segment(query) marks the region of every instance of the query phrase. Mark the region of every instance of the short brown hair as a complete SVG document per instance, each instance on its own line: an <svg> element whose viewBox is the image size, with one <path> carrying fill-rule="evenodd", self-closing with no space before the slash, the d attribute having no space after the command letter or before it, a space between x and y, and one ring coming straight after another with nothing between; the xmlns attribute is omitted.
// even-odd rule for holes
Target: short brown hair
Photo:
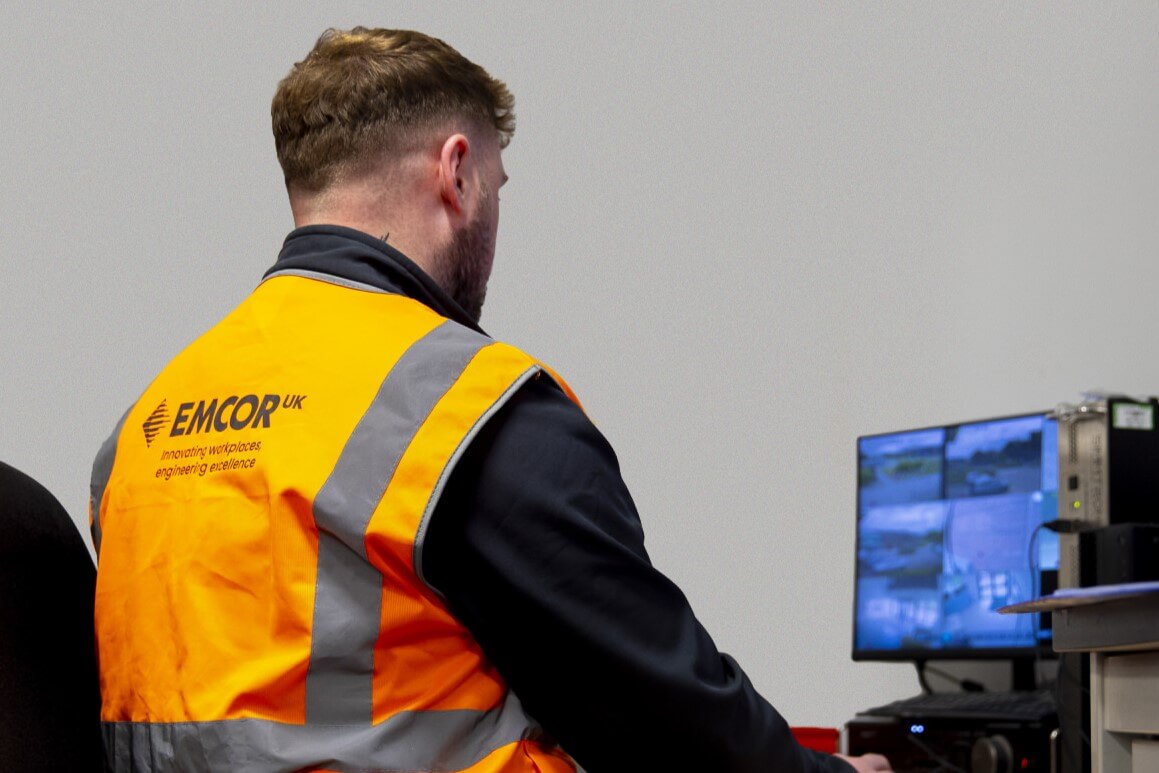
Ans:
<svg viewBox="0 0 1159 773"><path fill-rule="evenodd" d="M506 147L514 131L513 97L503 82L497 80L442 41L418 32L357 27L348 31L330 29L323 33L305 59L297 63L279 84L270 107L276 151L288 185L293 184L317 191L326 188L340 174L384 153L399 152L415 147L426 132L451 119L465 119L496 130L502 147Z"/></svg>

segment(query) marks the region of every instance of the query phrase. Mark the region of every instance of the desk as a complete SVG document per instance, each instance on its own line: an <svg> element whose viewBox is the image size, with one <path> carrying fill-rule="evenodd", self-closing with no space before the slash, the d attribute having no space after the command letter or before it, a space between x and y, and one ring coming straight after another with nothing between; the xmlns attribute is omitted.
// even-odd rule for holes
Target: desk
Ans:
<svg viewBox="0 0 1159 773"><path fill-rule="evenodd" d="M1090 679L1092 773L1154 773L1159 770L1159 741L1151 737L1159 734L1159 591L1152 591L1142 595L1115 598L1058 609L1052 612L1054 650L1061 652L1089 652L1091 660Z"/></svg>

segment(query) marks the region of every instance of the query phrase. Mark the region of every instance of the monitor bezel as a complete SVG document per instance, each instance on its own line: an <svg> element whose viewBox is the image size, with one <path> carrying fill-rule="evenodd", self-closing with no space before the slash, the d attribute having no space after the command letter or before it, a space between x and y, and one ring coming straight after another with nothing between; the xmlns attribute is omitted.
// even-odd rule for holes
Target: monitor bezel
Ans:
<svg viewBox="0 0 1159 773"><path fill-rule="evenodd" d="M863 440L895 435L935 430L942 430L969 425L1037 417L1049 420L1053 418L1051 410L1043 410L965 420L940 424L859 435L854 446L855 468L857 473L855 518L854 522L855 540L853 575L853 599L851 635L852 660L860 662L921 662L939 660L994 660L1039 659L1057 657L1050 638L1028 645L1016 647L970 648L955 647L934 649L924 648L897 649L893 650L859 649L857 645L857 618L860 587L858 569L861 538L860 520L862 488L860 484L860 449ZM1040 619L1035 622L1041 627Z"/></svg>

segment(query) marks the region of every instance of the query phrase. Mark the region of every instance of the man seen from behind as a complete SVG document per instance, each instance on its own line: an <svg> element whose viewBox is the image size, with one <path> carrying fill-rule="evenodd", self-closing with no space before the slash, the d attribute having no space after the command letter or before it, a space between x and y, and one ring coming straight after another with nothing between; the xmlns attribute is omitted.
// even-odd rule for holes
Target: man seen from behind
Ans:
<svg viewBox="0 0 1159 773"><path fill-rule="evenodd" d="M170 362L123 418L93 465L92 516L99 557L96 610L106 752L115 771L574 771L763 771L888 770L876 755L847 760L802 749L734 660L718 652L678 589L649 563L639 519L612 453L561 378L533 357L487 336L478 325L495 250L504 149L514 133L513 99L504 84L439 40L414 32L359 28L328 31L279 84L272 105L273 130L296 227L253 294Z"/></svg>

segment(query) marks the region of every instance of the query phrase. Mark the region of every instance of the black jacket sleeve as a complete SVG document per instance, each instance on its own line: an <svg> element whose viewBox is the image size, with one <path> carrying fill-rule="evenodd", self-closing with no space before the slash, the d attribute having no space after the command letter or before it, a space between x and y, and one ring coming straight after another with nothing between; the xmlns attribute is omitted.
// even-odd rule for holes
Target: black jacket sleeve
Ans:
<svg viewBox="0 0 1159 773"><path fill-rule="evenodd" d="M431 520L422 555L427 579L471 632L531 714L590 773L635 770L744 772L847 771L852 768L837 758L805 750L796 743L782 717L756 691L735 660L719 652L678 588L650 564L638 515L622 478L612 449L584 414L545 378L528 383L492 418L460 459Z"/></svg>

